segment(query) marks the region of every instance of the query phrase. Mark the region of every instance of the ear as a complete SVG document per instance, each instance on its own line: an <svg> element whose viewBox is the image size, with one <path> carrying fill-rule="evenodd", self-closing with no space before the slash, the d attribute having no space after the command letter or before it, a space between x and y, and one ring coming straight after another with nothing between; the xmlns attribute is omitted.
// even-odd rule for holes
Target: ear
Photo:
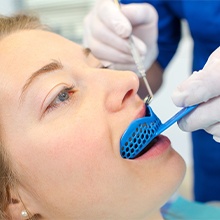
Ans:
<svg viewBox="0 0 220 220"><path fill-rule="evenodd" d="M12 219L18 220L23 219L26 219L21 217L23 216L21 214L24 209L23 203L21 201L17 193L13 192L15 191L10 189L8 193L9 198L9 202L7 208L7 213L11 218Z"/></svg>
<svg viewBox="0 0 220 220"><path fill-rule="evenodd" d="M10 189L8 193L9 198L9 202L6 212L7 210L7 214L12 218L10 219L17 220L23 220L28 219L32 216L29 212L27 208L24 204L24 201L21 200L21 197L17 191L18 190Z"/></svg>

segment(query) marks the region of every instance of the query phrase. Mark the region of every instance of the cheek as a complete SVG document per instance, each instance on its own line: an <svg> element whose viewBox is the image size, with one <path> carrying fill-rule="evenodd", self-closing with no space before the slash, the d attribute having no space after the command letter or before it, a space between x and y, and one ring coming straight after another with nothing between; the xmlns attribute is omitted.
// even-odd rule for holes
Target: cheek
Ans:
<svg viewBox="0 0 220 220"><path fill-rule="evenodd" d="M24 169L28 172L24 176L24 181L31 176L32 182L40 181L44 180L45 183L50 182L48 183L56 182L56 184L61 184L66 181L83 180L83 177L87 177L92 176L92 173L100 163L100 159L109 154L110 147L107 148L109 135L107 130L102 126L93 127L85 126L81 122L80 126L68 127L62 127L62 129L53 129L53 132L46 132L42 129L38 132L35 131L27 136L25 140L21 141L18 148L13 151L14 156L19 165L16 169L20 175Z"/></svg>

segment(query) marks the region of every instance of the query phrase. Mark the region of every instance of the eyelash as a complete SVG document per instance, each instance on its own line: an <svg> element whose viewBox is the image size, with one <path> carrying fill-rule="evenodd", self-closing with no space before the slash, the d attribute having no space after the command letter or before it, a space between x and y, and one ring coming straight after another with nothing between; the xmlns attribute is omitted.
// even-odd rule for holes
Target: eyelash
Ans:
<svg viewBox="0 0 220 220"><path fill-rule="evenodd" d="M73 85L70 87L65 87L59 92L55 98L47 108L46 111L46 113L48 113L59 107L62 107L60 106L68 104L71 100L72 96L74 92L73 90L74 86ZM62 98L60 97L59 96L64 93L66 92L68 93L68 97L67 98L69 99L62 101L60 99L59 103L55 103L58 101L55 101L59 98Z"/></svg>

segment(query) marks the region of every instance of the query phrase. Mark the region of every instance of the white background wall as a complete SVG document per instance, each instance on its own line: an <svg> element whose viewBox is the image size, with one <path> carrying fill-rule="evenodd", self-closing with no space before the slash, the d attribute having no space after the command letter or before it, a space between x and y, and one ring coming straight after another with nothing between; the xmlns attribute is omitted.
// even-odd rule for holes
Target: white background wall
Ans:
<svg viewBox="0 0 220 220"><path fill-rule="evenodd" d="M22 1L20 0L1 0L0 3L0 14L7 15L13 14L16 11L21 7L22 3Z"/></svg>
<svg viewBox="0 0 220 220"><path fill-rule="evenodd" d="M95 1L96 0L23 0L24 6L27 10L33 11L39 15L43 23L45 23L51 27L53 31L60 34L65 37L76 42L81 43L82 31L83 33L82 25L84 16L88 13Z"/></svg>
<svg viewBox="0 0 220 220"><path fill-rule="evenodd" d="M176 86L189 76L191 72L192 50L192 41L190 36L189 36L187 24L184 21L183 26L183 38L181 41L177 52L171 63L169 65L164 74L164 82L162 87L156 95L151 105L156 114L158 115L162 122L166 121L178 111L181 109L176 107L173 103L171 99L171 95ZM188 165L192 165L191 152L191 138L189 133L184 132L179 129L177 123L176 123L163 133L170 138L174 148L182 155Z"/></svg>

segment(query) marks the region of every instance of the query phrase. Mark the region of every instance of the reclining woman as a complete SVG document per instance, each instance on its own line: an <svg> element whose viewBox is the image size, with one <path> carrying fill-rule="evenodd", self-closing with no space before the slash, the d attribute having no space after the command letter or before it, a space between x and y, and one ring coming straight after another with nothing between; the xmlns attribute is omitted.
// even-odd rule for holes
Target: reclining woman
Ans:
<svg viewBox="0 0 220 220"><path fill-rule="evenodd" d="M160 208L178 188L182 181L185 171L185 164L182 158L171 146L169 139L162 135L152 149L140 157L133 160L126 160L121 157L119 151L119 142L123 133L133 120L145 116L145 107L144 103L137 94L139 83L137 76L131 71L116 71L105 68L88 50L65 38L47 30L36 17L25 15L18 15L11 17L0 17L0 119L1 123L0 168L0 201L1 219L63 219L115 219L162 219Z"/></svg>

